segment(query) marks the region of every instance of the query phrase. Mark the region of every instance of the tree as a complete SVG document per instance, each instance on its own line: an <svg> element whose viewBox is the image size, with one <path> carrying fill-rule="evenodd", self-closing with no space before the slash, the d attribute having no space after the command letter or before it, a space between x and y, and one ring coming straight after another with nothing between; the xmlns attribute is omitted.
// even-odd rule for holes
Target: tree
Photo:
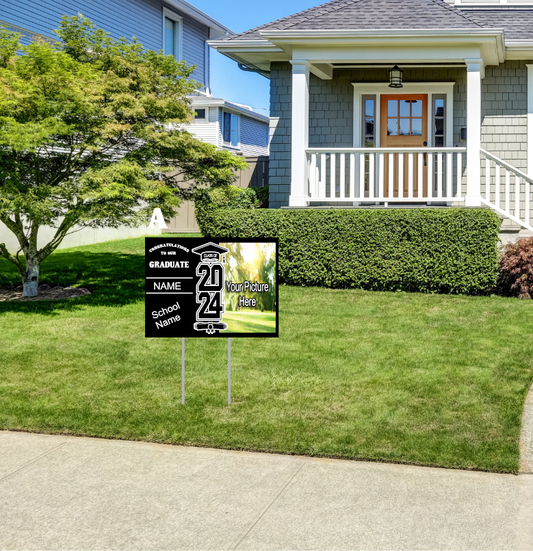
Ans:
<svg viewBox="0 0 533 551"><path fill-rule="evenodd" d="M41 262L58 247L67 234L80 227L135 226L147 223L154 208L159 207L165 217L171 217L182 199L191 198L197 187L230 185L235 179L235 170L244 168L246 163L228 152L197 140L176 125L191 120L193 114L186 97L200 85L189 78L194 68L161 53L144 49L138 41L115 40L83 16L62 19L56 44L39 39L26 46L19 45L20 35L0 28L0 219L17 238L20 248L14 255L0 242L0 254L18 268L23 280L23 296L36 296ZM44 226L56 227L54 238L39 250L37 243L39 229Z"/></svg>

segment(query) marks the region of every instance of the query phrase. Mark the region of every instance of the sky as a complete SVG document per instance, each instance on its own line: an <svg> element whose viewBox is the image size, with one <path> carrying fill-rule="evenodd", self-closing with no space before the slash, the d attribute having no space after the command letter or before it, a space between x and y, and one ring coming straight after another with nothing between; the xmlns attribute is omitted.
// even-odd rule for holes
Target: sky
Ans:
<svg viewBox="0 0 533 551"><path fill-rule="evenodd" d="M187 0L192 4L236 33L243 32L250 29L324 3L329 0L268 0L262 9L256 7L261 5L263 1L237 0ZM257 74L243 71L239 69L236 62L220 54L211 48L211 90L214 96L253 107L256 111L269 116L269 80Z"/></svg>

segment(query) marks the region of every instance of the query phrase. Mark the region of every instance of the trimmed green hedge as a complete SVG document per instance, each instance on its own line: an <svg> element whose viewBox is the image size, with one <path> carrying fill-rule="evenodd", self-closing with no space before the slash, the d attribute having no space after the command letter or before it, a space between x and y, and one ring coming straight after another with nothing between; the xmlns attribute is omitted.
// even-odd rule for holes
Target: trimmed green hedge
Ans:
<svg viewBox="0 0 533 551"><path fill-rule="evenodd" d="M241 210L203 209L197 219L205 237L230 238L278 237L280 247L279 272L281 281L292 285L343 288L351 287L375 290L477 294L489 293L496 285L498 270L498 238L500 219L495 213L487 209L363 209Z"/></svg>

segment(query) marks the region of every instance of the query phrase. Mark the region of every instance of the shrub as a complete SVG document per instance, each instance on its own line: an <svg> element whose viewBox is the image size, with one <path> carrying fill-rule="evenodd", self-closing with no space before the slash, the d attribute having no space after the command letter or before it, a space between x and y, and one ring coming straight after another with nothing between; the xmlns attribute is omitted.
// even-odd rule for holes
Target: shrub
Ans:
<svg viewBox="0 0 533 551"><path fill-rule="evenodd" d="M533 298L533 237L518 240L516 243L511 243L503 247L499 265L500 271L498 286L501 293L514 296L518 296L518 298L529 299Z"/></svg>
<svg viewBox="0 0 533 551"><path fill-rule="evenodd" d="M194 196L195 204L195 210L197 219L203 218L207 212L210 212L216 209L249 209L264 208L268 206L268 185L261 188L242 188L232 185L227 185L215 188L197 190Z"/></svg>
<svg viewBox="0 0 533 551"><path fill-rule="evenodd" d="M267 209L240 211L225 209L214 209L196 214L203 235L215 238L231 238L278 237L280 246L279 271L281 281L292 285L321 286L340 288L350 287L377 290L480 294L493 290L497 282L499 216L487 209L323 209L281 210Z"/></svg>

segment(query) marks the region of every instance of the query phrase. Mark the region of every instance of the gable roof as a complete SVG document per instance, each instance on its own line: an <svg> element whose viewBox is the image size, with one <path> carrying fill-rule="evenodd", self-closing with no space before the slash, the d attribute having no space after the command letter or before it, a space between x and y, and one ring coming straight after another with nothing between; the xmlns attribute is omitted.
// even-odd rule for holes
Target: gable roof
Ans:
<svg viewBox="0 0 533 551"><path fill-rule="evenodd" d="M334 0L328 3L318 6L227 38L226 42L262 39L261 31L284 30L339 30L394 29L475 29L484 28L485 24L471 17L468 13L448 4L443 0ZM501 24L496 27L501 28Z"/></svg>
<svg viewBox="0 0 533 551"><path fill-rule="evenodd" d="M509 8L503 7L496 9L489 9L465 10L469 17L477 22L484 27L489 28L504 28L506 40L529 40L533 39L533 9L520 6L514 6Z"/></svg>

